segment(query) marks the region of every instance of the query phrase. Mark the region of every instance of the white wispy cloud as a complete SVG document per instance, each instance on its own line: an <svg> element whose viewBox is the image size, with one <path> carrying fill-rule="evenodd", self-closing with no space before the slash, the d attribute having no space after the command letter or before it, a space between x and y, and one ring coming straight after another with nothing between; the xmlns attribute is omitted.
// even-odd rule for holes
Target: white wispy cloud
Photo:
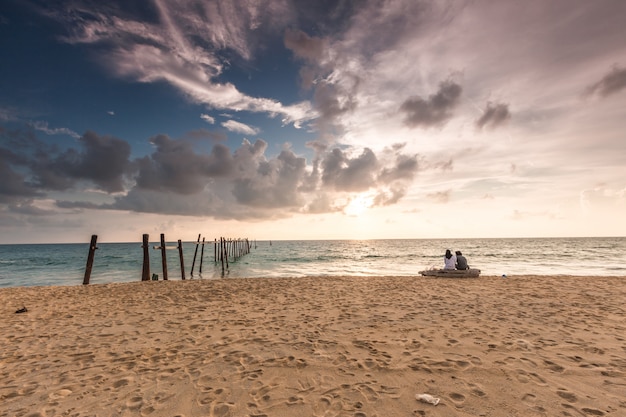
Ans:
<svg viewBox="0 0 626 417"><path fill-rule="evenodd" d="M259 129L237 121L232 120L228 120L221 125L230 131L243 134L250 135L257 135L260 131Z"/></svg>
<svg viewBox="0 0 626 417"><path fill-rule="evenodd" d="M210 124L214 124L215 122L215 118L209 115L205 114L201 114L200 117L203 120Z"/></svg>
<svg viewBox="0 0 626 417"><path fill-rule="evenodd" d="M32 123L32 125L35 129L43 132L49 135L67 135L75 139L79 139L81 137L79 134L68 128L49 128L48 122L42 121L37 121Z"/></svg>
<svg viewBox="0 0 626 417"><path fill-rule="evenodd" d="M62 20L73 19L69 23L74 25L73 35L65 38L68 43L101 43L106 46L102 55L107 66L118 75L135 79L142 82L164 81L176 87L192 101L222 110L259 112L279 117L285 123L300 124L315 117L316 113L307 101L286 106L273 98L251 97L241 92L235 85L216 81L224 68L223 60L218 54L225 49L233 50L244 60L251 59L254 40L253 31L258 31L261 26L266 31L284 26L290 19L291 2L284 0L263 0L256 2L222 0L208 3L191 1L183 3L171 0L160 0L155 2L159 15L159 22L141 22L128 17L108 14L104 4L101 11L83 11L80 20L72 18L73 14L57 14L57 18Z"/></svg>

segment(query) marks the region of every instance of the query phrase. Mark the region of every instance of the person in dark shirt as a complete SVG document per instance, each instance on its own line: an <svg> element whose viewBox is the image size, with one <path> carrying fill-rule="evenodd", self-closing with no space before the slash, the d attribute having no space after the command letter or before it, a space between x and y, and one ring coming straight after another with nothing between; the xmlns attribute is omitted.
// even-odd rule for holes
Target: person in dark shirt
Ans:
<svg viewBox="0 0 626 417"><path fill-rule="evenodd" d="M461 270L465 270L469 269L468 262L467 264L467 259L462 255L461 251L456 251L456 269Z"/></svg>

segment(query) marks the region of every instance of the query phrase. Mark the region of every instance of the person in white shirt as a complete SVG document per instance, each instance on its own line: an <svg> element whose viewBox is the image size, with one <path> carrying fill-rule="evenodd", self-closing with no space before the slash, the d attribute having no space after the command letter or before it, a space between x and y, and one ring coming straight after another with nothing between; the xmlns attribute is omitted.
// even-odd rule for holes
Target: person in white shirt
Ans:
<svg viewBox="0 0 626 417"><path fill-rule="evenodd" d="M444 269L452 269L452 270L456 269L456 256L452 254L452 253L448 248L445 253L444 260Z"/></svg>

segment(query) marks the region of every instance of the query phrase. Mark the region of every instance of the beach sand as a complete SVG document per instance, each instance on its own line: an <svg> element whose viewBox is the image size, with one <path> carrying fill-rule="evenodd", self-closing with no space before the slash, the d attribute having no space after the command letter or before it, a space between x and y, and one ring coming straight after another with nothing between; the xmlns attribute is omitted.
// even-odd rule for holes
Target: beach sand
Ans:
<svg viewBox="0 0 626 417"><path fill-rule="evenodd" d="M512 276L451 279L420 277L347 277L197 280L58 287L5 288L0 290L0 416L349 416L354 417L397 416L626 416L626 277ZM441 400L437 405L416 400L416 395L426 393ZM29 311L16 314L24 305Z"/></svg>

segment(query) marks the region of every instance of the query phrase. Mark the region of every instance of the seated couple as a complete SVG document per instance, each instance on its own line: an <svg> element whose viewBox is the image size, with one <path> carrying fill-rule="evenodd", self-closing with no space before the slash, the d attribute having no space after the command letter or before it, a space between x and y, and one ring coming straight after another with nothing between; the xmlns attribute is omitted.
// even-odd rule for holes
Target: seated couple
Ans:
<svg viewBox="0 0 626 417"><path fill-rule="evenodd" d="M451 251L447 249L444 258L444 269L452 270L456 269L461 270L465 270L469 269L469 267L466 258L462 255L461 251L456 251L456 255L453 255Z"/></svg>

